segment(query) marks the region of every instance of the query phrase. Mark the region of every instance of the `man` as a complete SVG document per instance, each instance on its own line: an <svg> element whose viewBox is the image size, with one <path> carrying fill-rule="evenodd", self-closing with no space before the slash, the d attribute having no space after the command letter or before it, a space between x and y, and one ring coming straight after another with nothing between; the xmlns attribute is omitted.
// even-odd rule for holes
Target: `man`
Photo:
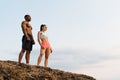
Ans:
<svg viewBox="0 0 120 80"><path fill-rule="evenodd" d="M35 44L32 33L32 27L29 23L31 20L31 16L29 15L25 15L24 18L25 19L21 24L22 31L24 35L23 34L22 41L22 49L19 55L19 59L18 60L20 64L22 59L22 58L25 52L26 52L25 59L26 57L26 64L29 64L30 58L30 52L32 51L32 47L34 43Z"/></svg>

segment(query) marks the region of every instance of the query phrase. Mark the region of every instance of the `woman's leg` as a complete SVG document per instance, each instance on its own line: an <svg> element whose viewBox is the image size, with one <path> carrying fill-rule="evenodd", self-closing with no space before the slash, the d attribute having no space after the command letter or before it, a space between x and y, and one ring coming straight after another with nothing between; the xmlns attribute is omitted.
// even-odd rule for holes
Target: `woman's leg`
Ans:
<svg viewBox="0 0 120 80"><path fill-rule="evenodd" d="M38 58L37 64L38 66L41 62L42 58L45 53L45 50L47 49L41 48L39 57Z"/></svg>
<svg viewBox="0 0 120 80"><path fill-rule="evenodd" d="M50 48L47 48L45 52L45 59L44 66L47 67L48 65L48 59L51 52Z"/></svg>

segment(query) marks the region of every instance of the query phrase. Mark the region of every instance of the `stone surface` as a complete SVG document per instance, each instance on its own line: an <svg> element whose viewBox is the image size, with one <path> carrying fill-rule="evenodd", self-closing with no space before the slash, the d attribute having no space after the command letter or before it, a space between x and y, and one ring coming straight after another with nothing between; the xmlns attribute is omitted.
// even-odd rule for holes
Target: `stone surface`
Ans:
<svg viewBox="0 0 120 80"><path fill-rule="evenodd" d="M81 74L77 74L69 72L67 72L60 70L48 68L39 66L31 65L27 65L23 63L19 64L18 62L12 61L0 61L0 80L96 80L95 78L85 75Z"/></svg>

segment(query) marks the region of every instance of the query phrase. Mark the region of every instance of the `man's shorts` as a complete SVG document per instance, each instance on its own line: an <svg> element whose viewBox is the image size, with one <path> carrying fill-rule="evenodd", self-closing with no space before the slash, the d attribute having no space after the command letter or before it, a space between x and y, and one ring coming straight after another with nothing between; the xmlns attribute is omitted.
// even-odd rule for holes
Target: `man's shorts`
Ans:
<svg viewBox="0 0 120 80"><path fill-rule="evenodd" d="M30 39L31 40L27 40L26 36L24 35L23 34L22 41L22 49L30 51L32 50L33 42L32 35L28 35Z"/></svg>

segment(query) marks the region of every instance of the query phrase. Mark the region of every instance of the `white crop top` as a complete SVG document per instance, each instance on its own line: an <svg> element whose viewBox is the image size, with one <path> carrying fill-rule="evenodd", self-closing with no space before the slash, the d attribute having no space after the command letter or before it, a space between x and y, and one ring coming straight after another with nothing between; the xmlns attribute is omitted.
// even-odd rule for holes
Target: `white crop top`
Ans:
<svg viewBox="0 0 120 80"><path fill-rule="evenodd" d="M41 40L45 38L46 37L44 32L43 31L40 37Z"/></svg>

